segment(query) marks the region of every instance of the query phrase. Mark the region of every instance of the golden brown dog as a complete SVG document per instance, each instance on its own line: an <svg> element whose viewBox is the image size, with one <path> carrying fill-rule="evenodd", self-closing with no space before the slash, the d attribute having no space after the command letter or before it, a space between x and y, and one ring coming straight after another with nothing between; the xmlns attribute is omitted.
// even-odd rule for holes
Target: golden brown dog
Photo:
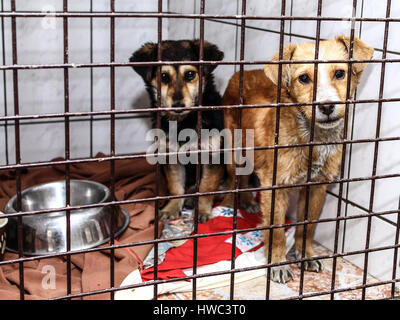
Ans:
<svg viewBox="0 0 400 320"><path fill-rule="evenodd" d="M348 63L319 63L318 67L316 101L324 103L315 106L315 119L314 142L334 142L343 139L345 104L335 102L346 100L348 72ZM282 64L282 79L281 102L288 103L309 103L313 101L314 63L308 64ZM278 64L266 64L263 70L245 71L243 77L243 104L273 104L277 102ZM305 144L310 141L312 106L280 107L279 145ZM276 185L289 185L305 183L307 179L309 147L278 148ZM273 146L275 142L276 108L248 108L242 110L241 129L254 129L254 147ZM342 146L338 144L313 146L311 173L310 181L330 181L338 174L342 155ZM332 40L320 42L318 60L344 60L349 58L350 38L343 36L338 36ZM272 187L274 150L256 150L254 156L254 168L262 187ZM315 43L305 43L300 45L288 44L283 51L283 60L315 60ZM326 192L326 185L310 186L308 220L316 220L322 208ZM284 224L291 188L276 189L273 225ZM283 228L274 228L272 238L272 264L285 261L286 238ZM222 105L234 105L239 103L239 72L231 78L223 97ZM353 59L372 59L373 49L355 37L353 47ZM262 191L260 204L263 215L263 225L270 226L271 212L271 197L272 191ZM271 277L274 281L284 283L292 279L293 275L289 265L285 265L271 268ZM366 63L354 63L352 67L350 97L353 96ZM225 127L231 130L237 128L238 118L238 109L226 109L224 116ZM305 253L306 259L315 255L312 246L312 238L315 224L308 224L307 228ZM297 221L304 221L306 192L305 187L300 189L300 194L297 210ZM303 241L303 226L298 226L295 235L295 243L296 257L301 257ZM254 208L256 204L250 193L240 193L240 204L243 209ZM305 270L320 272L323 267L321 260L305 261ZM235 164L227 165L228 176L227 189L234 189ZM233 206L233 194L228 194L221 205ZM240 180L240 188L246 188L249 178L243 175ZM264 232L266 253L268 255L269 230ZM278 52L271 60L276 61L280 57Z"/></svg>

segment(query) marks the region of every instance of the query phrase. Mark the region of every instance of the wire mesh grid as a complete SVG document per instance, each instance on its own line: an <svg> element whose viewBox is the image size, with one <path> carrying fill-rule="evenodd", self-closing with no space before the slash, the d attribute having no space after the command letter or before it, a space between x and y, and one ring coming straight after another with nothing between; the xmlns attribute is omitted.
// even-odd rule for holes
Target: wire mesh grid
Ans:
<svg viewBox="0 0 400 320"><path fill-rule="evenodd" d="M270 299L271 267L300 262L300 284L298 294L288 299L301 299L321 296L329 294L332 300L339 292L362 289L362 299L366 298L366 288L387 284L392 286L390 299L396 298L395 285L400 279L396 278L399 231L399 217L395 223L386 215L400 214L399 208L375 212L374 205L376 182L400 177L398 172L382 173L377 170L380 143L400 141L400 136L381 136L383 103L399 103L400 98L395 96L384 97L386 66L398 64L400 52L388 49L389 26L400 22L399 18L391 15L392 1L387 0L385 17L363 17L364 0L352 0L353 17L329 17L323 15L323 0L317 0L317 11L311 16L294 16L293 11L293 0L279 0L280 14L275 16L247 14L248 0L237 0L237 14L206 13L207 0L194 0L194 13L172 12L164 0L157 0L157 10L153 12L138 12L116 11L116 0L110 0L107 11L93 11L93 0L88 11L69 11L69 0L63 0L62 10L53 12L52 17L63 22L63 63L21 64L19 58L21 51L18 41L17 22L23 19L43 19L48 13L35 11L17 11L17 0L10 0L10 10L6 10L2 0L1 5L2 54L3 96L4 111L0 117L0 125L4 134L4 148L5 162L0 165L0 170L15 170L17 209L21 212L22 170L59 165L65 166L66 202L63 208L30 211L7 214L6 217L18 217L18 236L19 258L0 262L0 266L15 264L19 266L20 299L24 299L24 266L27 262L54 257L65 257L67 268L67 289L64 295L55 299L70 299L106 293L114 300L115 291L153 285L155 300L158 294L158 285L179 280L192 280L192 300L197 298L197 279L222 274L230 274L230 298L235 299L235 273L265 268L267 274L265 298ZM115 190L115 161L142 158L146 156L145 152L121 154L116 153L116 122L120 119L146 118L152 113L157 113L157 125L159 129L161 112L166 111L161 102L161 66L193 64L193 61L161 61L161 44L164 39L163 24L170 19L184 19L193 21L194 33L200 36L200 59L194 63L199 66L201 79L203 65L226 65L239 70L239 93L240 101L239 105L202 106L200 85L199 106L189 108L198 112L198 123L197 132L200 133L202 111L218 109L226 110L233 109L241 110L255 108L276 108L275 144L270 146L221 149L217 151L272 150L274 154L272 185L240 189L238 175L235 179L235 189L203 193L199 193L200 165L196 169L196 189L194 193L175 196L160 196L157 184L154 198L117 201L114 196L111 201L102 204L72 205L70 198L70 166L81 163L109 162L110 168L110 188L113 195ZM283 65L298 64L314 64L314 79L318 77L318 66L327 63L347 63L350 70L355 63L364 63L381 65L378 97L359 99L350 97L351 71L347 82L346 111L343 141L329 142L314 141L313 133L307 143L284 145L279 144L280 109L305 105L313 106L311 133L315 124L315 109L324 102L316 102L316 85L313 91L313 103L286 103L281 101L281 80L277 84L277 103L261 105L244 104L243 95L244 68L268 64L277 64L281 79ZM236 235L240 233L314 224L322 224L328 222L335 223L333 251L329 255L306 258L304 246L301 259L271 264L271 253L267 258L267 265L236 269L235 261ZM115 206L146 202L155 202L154 240L125 244L117 244L112 233L109 244L100 248L81 250L71 250L70 214L72 210ZM158 256L159 244L167 241L193 239L194 243L193 264L193 275L175 279L158 280L158 262L155 258L154 280L124 287L118 287L115 280L115 250L149 244L154 246L155 257ZM19 87L21 83L20 73L25 70L53 70L63 71L63 111L43 114L21 114L19 98L22 93ZM67 251L48 255L26 257L23 253L22 217L27 215L66 211ZM147 19L157 20L157 62L126 62L116 60L116 19ZM116 84L115 73L118 68L130 68L134 66L157 66L157 108L142 106L131 108L119 108L116 104ZM21 154L21 126L29 124L35 125L56 122L64 125L64 152L63 159L44 161L23 161ZM71 287L71 256L85 252L110 251L110 288L73 294ZM165 200L194 197L194 231L190 236L159 239L159 202ZM198 234L199 196L224 195L230 193L234 194L234 214L232 230L207 234ZM231 270L197 275L197 240L202 237L232 234ZM270 190L272 194L271 203L272 225L238 230L236 224L238 209L236 201L240 192L258 192ZM326 61L318 58L322 22L346 21L351 23L349 59ZM205 22L228 25L236 29L235 60L203 61L205 33ZM276 183L278 150L306 146L310 152L306 182L283 186ZM275 194L279 189L306 187L306 216L304 221L273 225ZM311 163L313 147L330 144L343 146L340 174L336 179L322 182L311 181ZM249 29L279 36L279 61L245 59L246 33ZM69 57L69 23L75 19L90 19L90 63L77 63ZM371 60L353 59L354 36L361 37L362 23L377 23L385 25L381 47L373 49L381 55ZM307 219L310 188L318 185L337 185L338 191L328 191L329 195L337 199L337 216L312 220ZM330 290L313 293L304 293L304 263L318 259L332 259L333 263ZM71 111L69 72L76 69L88 69L90 73L90 111ZM337 259L362 254L364 258L362 284L348 288L336 288L337 268ZM369 254L384 250L393 250L393 266L391 279L367 284ZM377 115L376 133L374 138L354 138L354 122L356 106L361 106L374 103ZM364 250L344 250L345 231L340 242L339 224L362 218L367 219ZM345 164L352 155L353 145L373 144L373 167L370 175L351 177L351 166ZM103 63L93 62L93 24L96 19L109 19L109 61ZM90 125L90 156L81 158L71 157L71 123L88 121ZM315 41L315 59L292 61L283 59L283 49L286 42L296 38ZM109 109L99 110L94 108L93 71L102 68L109 69ZM371 247L372 218L378 218L395 228L395 244ZM100 159L94 157L93 145L94 127L95 121L109 121L109 152ZM367 182L371 183L368 207L362 206L351 200L348 185L355 182ZM316 24L315 37L302 35L294 29L291 23L312 21ZM255 21L274 21L279 23L279 31L250 24ZM348 205L357 207L363 213L347 215ZM6 63L6 48L10 48L12 53L12 63ZM12 77L12 97L8 96L7 80ZM156 163L156 181L160 180L160 165ZM272 249L272 231L268 245ZM15 161L11 160L11 149L14 153ZM361 10L361 16L356 16L356 10ZM6 32L12 36L9 44ZM237 126L241 129L241 115ZM303 236L303 245L306 240L306 231ZM357 23L359 34L355 35ZM11 139L10 129L14 131Z"/></svg>

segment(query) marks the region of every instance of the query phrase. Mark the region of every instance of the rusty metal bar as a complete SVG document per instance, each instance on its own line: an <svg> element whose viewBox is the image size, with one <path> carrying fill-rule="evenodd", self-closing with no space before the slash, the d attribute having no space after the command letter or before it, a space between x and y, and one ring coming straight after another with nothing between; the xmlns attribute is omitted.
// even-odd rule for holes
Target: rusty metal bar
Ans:
<svg viewBox="0 0 400 320"><path fill-rule="evenodd" d="M64 64L67 64L69 59L68 26L68 18L64 16L63 21L63 56ZM68 115L65 115L64 122L64 132L65 154L65 159L68 160L70 159L70 119ZM69 100L69 69L64 67L64 113L68 114L70 109L69 107L70 103ZM65 167L65 191L66 195L65 206L69 207L71 203L70 176L70 164L66 162ZM71 251L71 234L70 211L66 211L66 247L67 251ZM71 294L71 260L68 254L66 258L67 270L67 295ZM63 11L68 13L68 0L63 0Z"/></svg>
<svg viewBox="0 0 400 320"><path fill-rule="evenodd" d="M149 107L148 107L131 110L127 108L120 110L109 110L80 112L58 113L51 113L31 115L17 115L0 117L0 121L25 120L37 120L42 119L63 118L66 116L73 117L96 116L101 116L114 114L117 115L127 115L139 113L156 113L162 111L168 111L168 108L159 108L159 110ZM257 108L268 108L285 107L308 106L325 104L322 102L296 103L287 103L279 102L281 103L261 104L246 104L242 105L206 106L180 107L175 110L189 110L193 111L202 110L234 109ZM332 103L342 103L355 104L353 103L363 104L381 102L400 102L400 97L398 98L366 99L350 99L343 101L332 101Z"/></svg>
<svg viewBox="0 0 400 320"><path fill-rule="evenodd" d="M157 20L157 60L162 62L162 23L163 21L161 16ZM161 65L157 67L156 74L157 85L156 100L156 110L158 110L162 107L161 100ZM155 209L154 207L155 212L154 235L154 239L157 240L159 232L159 201L158 199L154 201ZM158 244L156 241L153 248L154 252L154 279L156 282L158 275ZM158 198L159 192L159 183L161 175L161 170L160 165L157 161L156 166L156 176L155 197ZM156 127L158 130L161 126L161 113L157 111L156 118ZM153 292L154 300L157 300L158 294L158 288L156 283L153 288ZM163 10L162 0L158 0L158 11L160 14ZM157 152L158 155L158 149Z"/></svg>
<svg viewBox="0 0 400 320"><path fill-rule="evenodd" d="M115 215L118 208L115 206L111 206L110 225L111 232L110 239L111 250L110 251L110 286L112 289L115 285L115 253L113 245L114 245L115 219ZM115 18L111 16L110 19L110 61L111 63L115 61ZM111 111L115 110L115 67L111 66L110 69L110 109ZM111 114L110 125L110 154L112 158L115 154L115 114ZM112 201L115 201L115 160L110 158L110 185L111 197ZM110 11L112 14L115 10L115 0L110 0ZM111 300L114 300L114 293L113 291L109 293Z"/></svg>
<svg viewBox="0 0 400 320"><path fill-rule="evenodd" d="M242 18L240 28L240 48L239 57L240 61L243 61L245 56L245 42L246 20ZM240 64L239 69L239 106L244 104L243 90L243 86L244 66ZM235 192L234 194L232 231L237 229L238 202L239 197L239 193ZM236 245L236 233L232 233L232 238L231 261L231 269L235 269ZM230 280L230 300L234 300L235 280L235 273L232 273ZM240 177L237 175L236 170L239 166L235 160L235 179L234 184L236 190L239 190ZM237 129L241 130L242 126L242 108L238 108L238 118ZM246 14L247 3L246 0L241 0L241 8L242 16ZM237 47L237 42L234 46ZM246 138L246 144L247 142L247 136Z"/></svg>
<svg viewBox="0 0 400 320"><path fill-rule="evenodd" d="M199 278L208 277L232 273L248 271L262 269L268 267L283 265L287 264L287 262L283 262L285 263L267 265L254 267L250 267L224 271L206 273L204 274L199 274L192 276L188 276L171 279L162 280L147 282L140 284L136 284L122 287L118 288L113 288L88 292L61 297L59 297L49 300L60 300L68 298L75 298L82 297L90 295L106 293L112 291L116 291L129 289L138 288L151 285L174 282L181 280L190 280L195 278ZM356 290L383 285L392 284L396 282L400 282L400 279L394 279L396 280L379 281L379 282L362 285L360 285L344 288L334 290L334 293L338 293L348 291ZM291 300L308 298L326 295L333 292L329 290L315 293L304 294L300 296L289 297L281 300ZM331 257L327 257L323 256L322 259L332 258Z"/></svg>
<svg viewBox="0 0 400 320"><path fill-rule="evenodd" d="M321 32L321 21L317 19L315 47L314 59L319 59L320 34ZM317 97L318 69L318 63L315 63L314 68L313 90L313 94L312 101L315 102ZM313 155L313 146L311 145L309 147L308 160L307 175L306 180L307 182L311 181L311 174ZM309 142L312 143L314 140L315 118L316 116L316 106L312 104L312 113L310 133ZM305 210L304 221L308 220L309 211L310 193L310 187L306 185ZM299 296L303 295L304 278L304 274L305 268L304 263L301 263L300 268L300 273ZM305 225L303 229L302 246L301 258L305 258L306 248L307 225ZM317 16L320 17L322 12L322 0L318 0Z"/></svg>
<svg viewBox="0 0 400 320"><path fill-rule="evenodd" d="M143 62L125 62L103 63L73 63L63 64L65 63L57 64L16 64L0 66L0 70L27 69L27 70L42 69L76 68L109 68L110 66L119 67L148 66L171 65L183 65L193 63L193 61L184 61L165 61ZM254 65L277 64L313 64L317 63L321 64L326 63L330 64L333 63L348 63L348 60L343 59L321 60L281 60L283 59L275 61L265 60L255 60L253 61L249 60L239 61L235 60L213 61L196 61L196 65ZM351 61L354 63L399 63L400 59L392 59L387 58L383 59L373 59L369 60L365 59L355 59Z"/></svg>
<svg viewBox="0 0 400 320"><path fill-rule="evenodd" d="M160 280L152 282L147 282L143 284L138 284L120 287L121 288L107 289L94 291L71 295L69 296L59 297L49 300L60 300L68 298L75 298L82 297L90 295L106 293L112 291L116 291L129 289L138 288L151 285L174 282L181 280L190 280L194 278L199 278L208 277L232 273L248 271L255 270L268 267L266 265L264 266L243 268L239 269L224 271L216 272L212 272L204 274L199 274L194 276L190 276L182 277L174 279ZM400 279L394 279L396 280L381 281L364 285L361 285L338 289L334 290L334 293L338 293L347 291L358 290L360 289L390 284L392 284L396 282L400 282ZM331 291L323 291L321 292L305 294L301 296L289 297L281 300L291 300L307 298L315 297L325 295L331 293ZM279 264L277 264L270 266L275 266ZM399 298L400 296L394 297Z"/></svg>
<svg viewBox="0 0 400 320"><path fill-rule="evenodd" d="M276 99L277 103L275 117L275 135L274 146L279 145L279 137L280 115L280 108L282 83L282 73L283 65L278 63L277 97ZM280 23L279 55L278 61L283 59L284 43L284 38L285 20L281 20ZM278 160L278 149L274 149L273 168L272 185L276 185L277 178ZM276 192L273 188L271 191L271 198L270 219L269 224L274 226L275 204ZM270 230L269 235L267 262L270 263L272 258L272 252L273 230ZM267 270L266 297L266 300L269 300L270 296L271 269L269 267ZM284 16L286 11L286 0L281 0L281 16Z"/></svg>
<svg viewBox="0 0 400 320"><path fill-rule="evenodd" d="M378 102L377 121L375 137L378 138L380 137L381 124L382 112L382 102ZM385 21L382 58L386 58L386 52L388 44L389 23ZM381 68L381 72L379 94L379 98L383 97L384 84L386 67L386 63L382 63ZM375 175L377 170L377 166L379 147L379 142L375 142L374 151L373 167L371 175ZM365 249L368 249L370 244L370 237L372 221L372 217L369 217L368 219ZM373 207L375 191L375 180L371 180L371 188L370 195L369 210L372 211ZM368 272L368 253L365 253L364 259L363 278L363 284L366 284ZM387 0L386 17L390 17L391 0ZM364 301L366 293L366 288L362 288L362 298Z"/></svg>
<svg viewBox="0 0 400 320"><path fill-rule="evenodd" d="M204 53L204 19L199 19L199 62L203 61ZM198 106L202 107L203 99L203 65L200 64L198 68L199 72L198 97ZM193 233L196 234L198 233L199 205L199 197L195 197L194 200L193 223ZM201 148L201 140L202 118L202 111L200 108L197 112L197 146L200 151ZM192 271L193 275L197 274L198 246L197 238L193 240L193 264ZM195 189L198 194L200 187L201 172L200 167L199 156L198 155L196 166ZM197 300L197 282L195 277L192 281L192 300ZM205 9L205 0L200 0L200 13L204 15Z"/></svg>
<svg viewBox="0 0 400 320"><path fill-rule="evenodd" d="M354 39L355 25L351 24L349 52L348 57L349 57L348 68L347 75L348 73L346 92L346 100L350 99L351 91L352 64L354 46ZM345 105L344 129L343 132L343 140L347 139L348 131L349 108L349 104L347 102ZM342 155L340 171L340 178L344 177L345 162L346 158L347 145L343 143L342 148ZM335 289L337 259L334 258L332 262L333 265L332 270L331 286L331 290ZM343 183L339 183L339 192L337 210L337 217L340 217L341 213L341 200L343 192ZM339 222L336 222L335 227L335 234L334 247L333 252L336 253L338 249L338 245L339 229L340 225ZM353 0L353 18L356 13L357 5L357 0ZM334 300L334 295L332 292L331 296L331 300Z"/></svg>
<svg viewBox="0 0 400 320"><path fill-rule="evenodd" d="M275 185L268 187L263 187L245 188L237 190L229 190L209 192L187 194L176 196L159 196L141 199L117 201L113 202L107 202L100 204L95 204L76 206L71 206L63 208L39 210L35 211L28 211L10 214L4 214L4 218L46 213L84 209L94 208L120 204L127 204L149 202L163 200L168 200L172 199L199 196L220 195L237 192L252 192L285 189L290 189L308 186L325 185L329 185L339 183L355 182L376 180L381 179L396 178L400 177L400 173L398 174L391 174L356 178L340 179L318 182L312 182L288 185ZM398 211L389 211L389 213L394 213Z"/></svg>
<svg viewBox="0 0 400 320"><path fill-rule="evenodd" d="M90 111L93 112L94 110L94 90L93 85L94 81L93 68L90 68ZM90 26L90 58L90 64L93 64L93 41L94 43L93 34L93 18L91 17L89 22ZM93 116L90 117L89 128L90 150L90 157L94 157L93 150L94 149L93 142ZM92 14L93 10L93 0L90 0L90 11Z"/></svg>
<svg viewBox="0 0 400 320"><path fill-rule="evenodd" d="M113 245L114 249L126 248L144 245L167 242L171 241L184 240L223 235L230 235L234 233L242 233L254 231L259 231L279 228L283 228L314 223L324 223L336 221L336 218L327 218L325 219L319 219L307 222L308 223L303 222L287 223L273 226L249 228L237 230L233 230L194 235L153 240L141 241L133 243ZM344 253L340 253L329 255L316 256L310 258L298 259L293 261L289 261L265 265L262 267L271 266L284 265L304 261L313 261L319 259L325 259L337 257L344 257L354 255L358 255L367 252L374 252L399 248L400 244L394 245L375 248L371 248L367 250L361 249L362 250L351 251ZM22 262L34 261L47 258L60 257L67 255L71 255L94 252L110 250L112 246L104 246L102 247L96 247L91 249L73 250L68 252L64 252L46 255L19 258L0 262L0 266ZM341 220L347 220L358 219L370 216L378 217L380 215L393 214L394 212L390 211L390 212L364 214L348 217L341 217ZM395 213L399 213L397 209Z"/></svg>
<svg viewBox="0 0 400 320"><path fill-rule="evenodd" d="M278 16L248 15L233 15L199 14L158 13L150 12L149 13L143 12L117 12L113 13L105 12L70 12L66 13L62 12L56 12L51 16L57 18L62 18L66 17L71 18L107 18L111 17L120 18L162 18L185 19L213 19L236 20L246 19L247 20L260 20L283 21L333 21L352 21L356 22L360 21L373 22L400 22L400 18L370 18L364 17L362 18L358 17L354 18L346 17L332 17L288 16L282 15ZM42 12L18 12L13 10L8 12L0 12L0 17L31 18L41 18L46 17L46 13Z"/></svg>
<svg viewBox="0 0 400 320"><path fill-rule="evenodd" d="M12 58L13 64L18 64L17 41L17 33L16 18L12 16L11 21L12 45ZM13 87L14 109L14 114L19 116L19 103L18 70L13 70ZM19 120L15 120L15 160L17 165L21 163L20 136L20 125ZM22 206L21 185L21 170L16 168L16 183L17 205L17 211L21 211ZM18 225L17 229L18 235L18 252L19 258L23 258L23 244L22 221L22 217L18 217L17 223ZM24 270L23 259L19 263L19 280L20 300L24 300ZM15 11L16 5L15 0L11 0L11 10Z"/></svg>
<svg viewBox="0 0 400 320"><path fill-rule="evenodd" d="M147 157L146 153L132 153L132 154L113 156L106 156L94 158L82 158L66 160L60 160L36 162L19 164L0 166L0 170L11 170L33 168L43 167L55 165L63 165L67 163L71 164L86 163L107 161L112 159L117 160L128 160L132 159L145 158ZM389 137L385 138L359 139L354 140L326 142L319 142L295 144L271 146L253 147L247 147L225 148L210 151L213 153L218 153L226 151L230 152L235 151L263 150L280 149L312 146L346 144L356 144L372 142L380 142L399 141L400 137ZM208 151L200 150L193 150L185 152L180 151L164 153L158 153L161 155L176 155L188 153L202 153ZM379 175L374 178L380 178ZM381 177L385 179L385 176Z"/></svg>

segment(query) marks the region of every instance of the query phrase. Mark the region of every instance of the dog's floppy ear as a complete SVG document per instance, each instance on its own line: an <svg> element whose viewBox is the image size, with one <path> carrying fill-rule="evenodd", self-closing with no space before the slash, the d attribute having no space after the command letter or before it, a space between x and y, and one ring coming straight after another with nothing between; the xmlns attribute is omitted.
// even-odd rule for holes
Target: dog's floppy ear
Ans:
<svg viewBox="0 0 400 320"><path fill-rule="evenodd" d="M224 53L215 45L204 40L203 45L203 60L206 61L221 61L224 57ZM200 54L200 40L196 40L194 41L193 42L193 49L198 57ZM208 74L212 72L218 65L204 65L203 69L205 74Z"/></svg>
<svg viewBox="0 0 400 320"><path fill-rule="evenodd" d="M278 81L279 75L278 76L279 68L279 64L265 64L264 67L264 71L267 77L276 85L278 85ZM290 74L291 64L282 64L282 76L281 78L282 82L282 86L289 87L290 83ZM293 55L297 46L290 43L284 47L282 55L282 60L292 60ZM279 50L271 59L270 61L279 61Z"/></svg>
<svg viewBox="0 0 400 320"><path fill-rule="evenodd" d="M374 49L366 44L358 38L354 36L353 49L353 59L360 60L368 60L372 58L374 51ZM343 44L348 54L350 48L350 37L342 35L338 35L335 40ZM355 74L361 73L364 69L368 63L354 63L352 67L352 72Z"/></svg>
<svg viewBox="0 0 400 320"><path fill-rule="evenodd" d="M131 62L146 62L157 61L157 44L148 42L146 43L139 49L133 53L129 60ZM152 78L153 74L154 66L133 66L133 69L143 78L145 82L150 82Z"/></svg>

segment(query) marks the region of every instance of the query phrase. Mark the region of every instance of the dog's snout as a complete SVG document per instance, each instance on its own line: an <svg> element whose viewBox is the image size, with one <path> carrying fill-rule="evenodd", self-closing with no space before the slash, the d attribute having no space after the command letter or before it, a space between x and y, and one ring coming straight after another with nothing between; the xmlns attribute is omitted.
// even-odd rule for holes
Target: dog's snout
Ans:
<svg viewBox="0 0 400 320"><path fill-rule="evenodd" d="M180 108L185 107L185 104L181 102L177 102L173 104L172 107L175 108Z"/></svg>
<svg viewBox="0 0 400 320"><path fill-rule="evenodd" d="M173 100L178 101L178 100L182 100L183 99L183 95L181 91L182 90L176 90L173 94Z"/></svg>
<svg viewBox="0 0 400 320"><path fill-rule="evenodd" d="M185 107L185 104L181 102L177 102L173 104L172 107L173 108L181 108ZM174 110L175 113L180 113L184 112L184 110Z"/></svg>
<svg viewBox="0 0 400 320"><path fill-rule="evenodd" d="M319 110L324 114L328 116L333 113L334 109L335 109L335 105L333 104L324 104L319 106Z"/></svg>

